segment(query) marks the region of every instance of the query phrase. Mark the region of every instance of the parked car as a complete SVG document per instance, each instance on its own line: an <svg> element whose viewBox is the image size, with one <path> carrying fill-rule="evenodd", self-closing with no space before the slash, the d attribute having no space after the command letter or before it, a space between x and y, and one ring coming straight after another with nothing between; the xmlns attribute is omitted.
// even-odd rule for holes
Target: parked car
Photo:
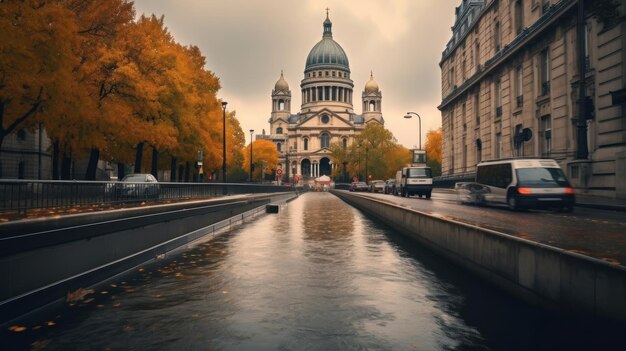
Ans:
<svg viewBox="0 0 626 351"><path fill-rule="evenodd" d="M368 185L364 182L352 182L350 186L349 191L368 191L369 189Z"/></svg>
<svg viewBox="0 0 626 351"><path fill-rule="evenodd" d="M384 192L384 188L385 182L382 180L371 180L369 186L369 191L374 193L377 192L383 193Z"/></svg>
<svg viewBox="0 0 626 351"><path fill-rule="evenodd" d="M395 179L389 179L385 181L384 192L386 194L394 194L395 186Z"/></svg>
<svg viewBox="0 0 626 351"><path fill-rule="evenodd" d="M156 178L151 174L128 174L120 181L115 184L115 195L117 199L136 199L159 198L160 187Z"/></svg>

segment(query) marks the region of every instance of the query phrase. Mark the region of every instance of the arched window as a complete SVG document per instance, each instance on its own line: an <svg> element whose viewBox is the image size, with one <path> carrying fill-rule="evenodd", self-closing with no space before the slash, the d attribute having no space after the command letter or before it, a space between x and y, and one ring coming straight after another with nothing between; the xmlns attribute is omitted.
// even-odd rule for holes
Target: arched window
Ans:
<svg viewBox="0 0 626 351"><path fill-rule="evenodd" d="M330 135L326 133L322 133L324 134L321 134L320 139L321 147L324 148L328 148L330 144Z"/></svg>
<svg viewBox="0 0 626 351"><path fill-rule="evenodd" d="M277 143L277 149L280 153L282 150L282 145L281 143Z"/></svg>
<svg viewBox="0 0 626 351"><path fill-rule="evenodd" d="M342 141L342 145L344 150L345 149L347 148L347 144L348 142L347 138L343 138Z"/></svg>
<svg viewBox="0 0 626 351"><path fill-rule="evenodd" d="M369 104L369 111L376 111L375 104L375 102L374 101L370 101Z"/></svg>
<svg viewBox="0 0 626 351"><path fill-rule="evenodd" d="M283 129L282 127L278 127L276 130L276 134L283 134Z"/></svg>
<svg viewBox="0 0 626 351"><path fill-rule="evenodd" d="M278 101L278 109L282 111L283 110L285 109L285 104L284 99L283 101L282 99Z"/></svg>
<svg viewBox="0 0 626 351"><path fill-rule="evenodd" d="M303 141L303 148L305 151L308 150L308 146L309 142L308 138L304 138Z"/></svg>

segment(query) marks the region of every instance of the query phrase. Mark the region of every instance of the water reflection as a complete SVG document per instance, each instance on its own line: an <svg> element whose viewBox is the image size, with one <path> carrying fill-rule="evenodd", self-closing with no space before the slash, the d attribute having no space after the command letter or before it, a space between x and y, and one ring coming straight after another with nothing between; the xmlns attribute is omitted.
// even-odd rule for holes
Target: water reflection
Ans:
<svg viewBox="0 0 626 351"><path fill-rule="evenodd" d="M71 305L58 306L17 322L28 329L20 333L4 331L0 344L16 349L42 348L56 350L76 349L243 350L476 350L494 349L521 350L551 344L523 328L541 326L542 317L487 288L436 258L382 227L364 218L362 214L328 193L309 193L292 202L278 214L264 216L233 231L185 252L156 262L100 287L86 299Z"/></svg>

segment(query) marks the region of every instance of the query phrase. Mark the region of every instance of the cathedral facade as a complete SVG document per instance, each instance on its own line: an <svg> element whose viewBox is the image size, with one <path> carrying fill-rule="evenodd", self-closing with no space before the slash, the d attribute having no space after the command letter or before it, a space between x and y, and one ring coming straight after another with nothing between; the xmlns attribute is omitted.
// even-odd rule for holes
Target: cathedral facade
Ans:
<svg viewBox="0 0 626 351"><path fill-rule="evenodd" d="M335 142L347 148L368 123L384 124L381 108L382 94L372 74L362 93L362 115L355 114L353 106L353 83L347 55L341 46L332 37L332 24L327 15L326 19L323 23L323 37L311 50L307 57L303 77L300 84L301 102L300 112L291 114L292 93L282 73L271 93L272 109L270 120L270 135L265 137L273 142L279 152L278 168L290 179L297 175L301 179L315 178L324 175L330 176L335 165L331 162L329 146Z"/></svg>

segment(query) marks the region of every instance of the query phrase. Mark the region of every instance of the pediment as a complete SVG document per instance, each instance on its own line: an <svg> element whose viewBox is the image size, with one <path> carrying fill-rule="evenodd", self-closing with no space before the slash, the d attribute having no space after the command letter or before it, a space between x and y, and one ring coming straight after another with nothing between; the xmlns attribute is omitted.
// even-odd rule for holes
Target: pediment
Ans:
<svg viewBox="0 0 626 351"><path fill-rule="evenodd" d="M322 148L313 152L312 154L317 155L330 155L332 152L327 148Z"/></svg>
<svg viewBox="0 0 626 351"><path fill-rule="evenodd" d="M330 128L345 127L353 127L352 123L339 115L327 109L323 109L301 121L298 125L298 127L305 127L322 128L326 127ZM326 114L330 117L330 121L327 123L321 123L321 117Z"/></svg>

